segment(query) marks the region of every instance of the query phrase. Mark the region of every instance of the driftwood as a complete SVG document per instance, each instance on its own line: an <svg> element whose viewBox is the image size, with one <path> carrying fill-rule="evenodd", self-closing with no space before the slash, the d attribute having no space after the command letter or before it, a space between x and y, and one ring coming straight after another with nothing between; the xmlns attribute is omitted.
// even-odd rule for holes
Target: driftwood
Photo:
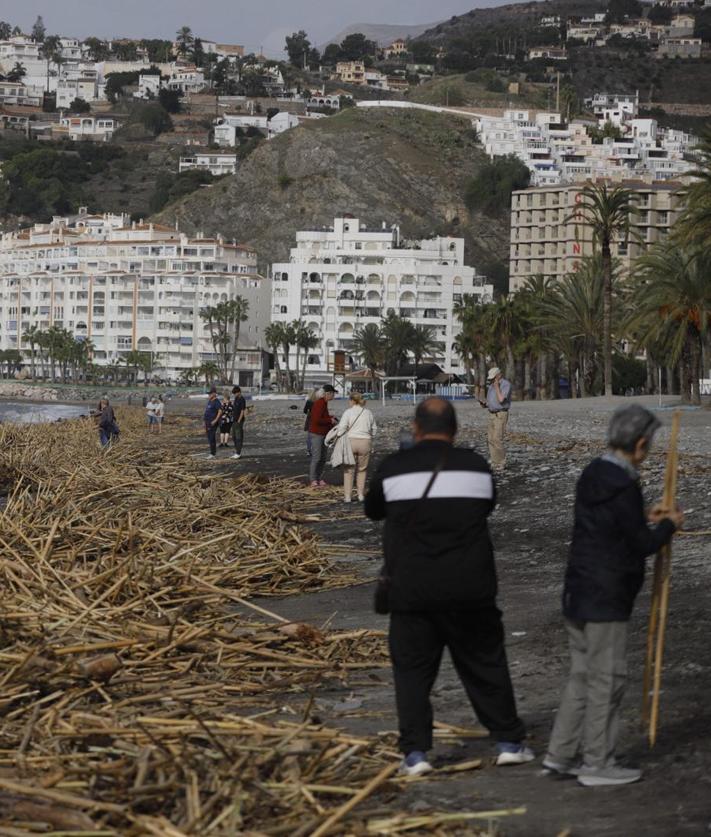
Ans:
<svg viewBox="0 0 711 837"><path fill-rule="evenodd" d="M248 599L345 586L355 580L327 557L342 550L324 544L299 522L317 511L320 500L298 483L239 473L219 475L183 455L195 428L179 421L159 436L147 437L140 410L120 412L121 440L110 449L100 450L92 423L78 421L43 427L0 427L0 468L8 494L0 511L0 580L3 592L0 640L0 835L23 835L49 829L79 834L184 837L250 834L367 833L368 816L359 814L359 802L387 785L393 793L400 785L389 781L398 758L389 739L367 740L324 726L313 717L311 690L329 681L345 683L351 674L387 664L383 635L373 631L333 631L295 624Z"/></svg>

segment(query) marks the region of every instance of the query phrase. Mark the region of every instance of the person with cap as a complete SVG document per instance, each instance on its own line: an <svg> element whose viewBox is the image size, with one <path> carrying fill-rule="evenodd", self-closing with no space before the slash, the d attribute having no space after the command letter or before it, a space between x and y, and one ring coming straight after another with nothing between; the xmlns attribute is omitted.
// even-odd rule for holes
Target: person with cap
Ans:
<svg viewBox="0 0 711 837"><path fill-rule="evenodd" d="M325 442L325 438L333 427L337 424L337 419L329 415L328 404L335 396L336 390L332 385L327 384L322 387L322 396L315 401L309 415L309 437L311 450L310 471L310 481L311 487L320 487L328 485L323 479L323 475L326 459L327 450Z"/></svg>
<svg viewBox="0 0 711 837"><path fill-rule="evenodd" d="M583 786L623 785L640 780L642 771L620 766L615 759L620 717L620 704L625 690L628 625L635 600L644 580L645 558L659 550L683 523L682 511L655 506L646 514L637 470L649 454L653 437L660 423L654 414L637 404L617 409L608 426L608 452L590 462L577 482L574 526L563 590L563 612L570 650L571 666L543 766L550 774L574 775Z"/></svg>
<svg viewBox="0 0 711 837"><path fill-rule="evenodd" d="M494 480L485 459L473 450L454 446L458 423L454 407L446 399L431 397L417 405L414 423L414 446L388 456L378 468L365 499L365 515L374 520L386 520L383 534L384 564L376 594L376 612L390 614L389 637L400 736L399 745L404 757L400 771L406 775L420 775L433 769L426 755L433 742L433 716L430 698L445 647L449 650L456 670L477 717L497 742L497 765L517 765L532 761L535 756L525 743L526 730L517 712L504 643L504 630L497 602L497 576L487 520L496 503Z"/></svg>
<svg viewBox="0 0 711 837"><path fill-rule="evenodd" d="M503 375L499 367L492 367L489 371L487 377L488 384L486 401L480 401L481 406L489 410L488 428L487 432L490 463L493 471L501 471L505 468L506 458L504 443L506 430L511 402L512 385Z"/></svg>
<svg viewBox="0 0 711 837"><path fill-rule="evenodd" d="M218 429L222 415L222 404L217 395L217 389L213 386L209 391L208 401L204 413L204 418L205 428L210 448L209 459L215 459L217 452L217 435Z"/></svg>
<svg viewBox="0 0 711 837"><path fill-rule="evenodd" d="M233 422L231 430L235 451L231 459L239 460L242 455L242 450L244 442L244 427L246 416L246 401L239 386L235 385L232 389L233 401Z"/></svg>

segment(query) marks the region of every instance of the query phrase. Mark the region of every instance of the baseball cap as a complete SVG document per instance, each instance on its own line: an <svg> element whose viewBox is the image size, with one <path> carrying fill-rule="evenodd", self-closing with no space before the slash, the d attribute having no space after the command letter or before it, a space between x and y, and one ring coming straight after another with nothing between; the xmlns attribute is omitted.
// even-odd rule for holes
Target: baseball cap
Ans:
<svg viewBox="0 0 711 837"><path fill-rule="evenodd" d="M335 393L336 389L331 385L327 384L322 387L322 391L325 393Z"/></svg>
<svg viewBox="0 0 711 837"><path fill-rule="evenodd" d="M487 376L487 380L490 381L494 379L497 375L501 374L501 369L498 367L492 367L488 372Z"/></svg>
<svg viewBox="0 0 711 837"><path fill-rule="evenodd" d="M217 393L217 388L213 386L209 390L209 394Z"/></svg>

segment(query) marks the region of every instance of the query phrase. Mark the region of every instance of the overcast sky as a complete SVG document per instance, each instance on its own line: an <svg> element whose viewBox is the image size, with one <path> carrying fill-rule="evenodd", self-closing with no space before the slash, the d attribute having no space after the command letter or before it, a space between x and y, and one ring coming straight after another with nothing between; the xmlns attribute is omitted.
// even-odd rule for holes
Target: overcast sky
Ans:
<svg viewBox="0 0 711 837"><path fill-rule="evenodd" d="M504 0L0 0L0 18L29 31L37 15L42 15L48 32L78 36L172 37L179 26L188 25L201 37L221 42L244 44L250 52L263 46L266 54L275 55L283 48L285 35L301 28L305 28L314 44L321 44L350 24L363 23L417 24L435 22L477 7L501 5Z"/></svg>

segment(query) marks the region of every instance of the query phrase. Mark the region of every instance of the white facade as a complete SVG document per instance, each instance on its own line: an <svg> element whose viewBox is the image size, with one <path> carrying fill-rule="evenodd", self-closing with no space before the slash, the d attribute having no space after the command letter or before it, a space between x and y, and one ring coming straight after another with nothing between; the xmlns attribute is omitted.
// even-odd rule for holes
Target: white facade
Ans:
<svg viewBox="0 0 711 837"><path fill-rule="evenodd" d="M88 103L94 102L103 98L103 88L99 87L97 74L95 70L83 70L76 73L62 75L57 79L56 94L56 109L67 109L75 99L80 99Z"/></svg>
<svg viewBox="0 0 711 837"><path fill-rule="evenodd" d="M391 312L409 319L415 324L431 327L440 346L434 359L447 371L461 370L460 360L453 348L460 325L454 314L454 305L465 294L472 294L485 303L493 299L493 289L474 269L464 265L464 240L455 238L438 238L402 244L398 228L369 231L355 218L336 218L332 230L297 232L296 248L291 249L290 262L274 264L272 270L272 321L281 322L302 321L318 335L320 344L307 359L307 379L323 381L331 369L334 350L352 351L355 331L369 323L377 323Z"/></svg>
<svg viewBox="0 0 711 837"><path fill-rule="evenodd" d="M200 308L240 296L249 302L249 320L241 325L239 363L240 380L251 386L251 373L261 374L261 361L255 365L255 357L261 358L262 335L269 316L269 282L258 275L256 252L226 243L222 239L190 238L166 226L130 223L126 215L80 216L72 225L64 218L0 237L0 349L19 349L28 357L29 346L22 336L31 325L44 330L53 325L70 330L78 338L92 341L94 362L102 366L119 361L129 350L151 352L155 367L162 368L168 378L215 358L211 338L199 315Z"/></svg>
<svg viewBox="0 0 711 837"><path fill-rule="evenodd" d="M535 186L557 185L592 178L624 179L650 176L654 180L676 179L694 169L694 163L687 158L698 141L694 136L677 131L660 128L655 120L630 118L636 111L636 102L627 99L612 103L602 96L594 102L601 126L609 120L622 131L620 139L606 138L596 144L590 130L594 123L579 121L564 123L559 113L531 112L524 110L507 110L501 117L479 116L474 122L486 153L491 157L513 154L526 164L531 173L531 184Z"/></svg>
<svg viewBox="0 0 711 837"><path fill-rule="evenodd" d="M192 170L202 170L209 171L214 177L233 174L237 171L237 157L235 154L213 153L200 153L187 157L181 157L179 164L179 173Z"/></svg>
<svg viewBox="0 0 711 837"><path fill-rule="evenodd" d="M222 147L235 147L237 143L237 129L244 130L248 128L254 128L265 133L268 139L272 139L276 136L299 125L300 116L281 110L270 119L266 115L246 114L226 114L216 120L214 128L214 143Z"/></svg>
<svg viewBox="0 0 711 837"><path fill-rule="evenodd" d="M157 99L159 95L161 87L161 77L158 75L141 73L139 77L138 91L133 94L134 98L147 99Z"/></svg>
<svg viewBox="0 0 711 837"><path fill-rule="evenodd" d="M0 105L19 106L41 107L43 99L41 92L37 92L34 88L29 88L21 82L0 81Z"/></svg>
<svg viewBox="0 0 711 837"><path fill-rule="evenodd" d="M193 67L182 67L174 66L165 85L167 89L181 92L185 94L201 92L206 85L203 70Z"/></svg>
<svg viewBox="0 0 711 837"><path fill-rule="evenodd" d="M61 134L65 133L69 139L75 141L85 139L89 139L97 141L107 141L111 139L115 131L121 125L115 119L104 117L79 116L75 117L64 117L60 119L59 130L53 133Z"/></svg>

